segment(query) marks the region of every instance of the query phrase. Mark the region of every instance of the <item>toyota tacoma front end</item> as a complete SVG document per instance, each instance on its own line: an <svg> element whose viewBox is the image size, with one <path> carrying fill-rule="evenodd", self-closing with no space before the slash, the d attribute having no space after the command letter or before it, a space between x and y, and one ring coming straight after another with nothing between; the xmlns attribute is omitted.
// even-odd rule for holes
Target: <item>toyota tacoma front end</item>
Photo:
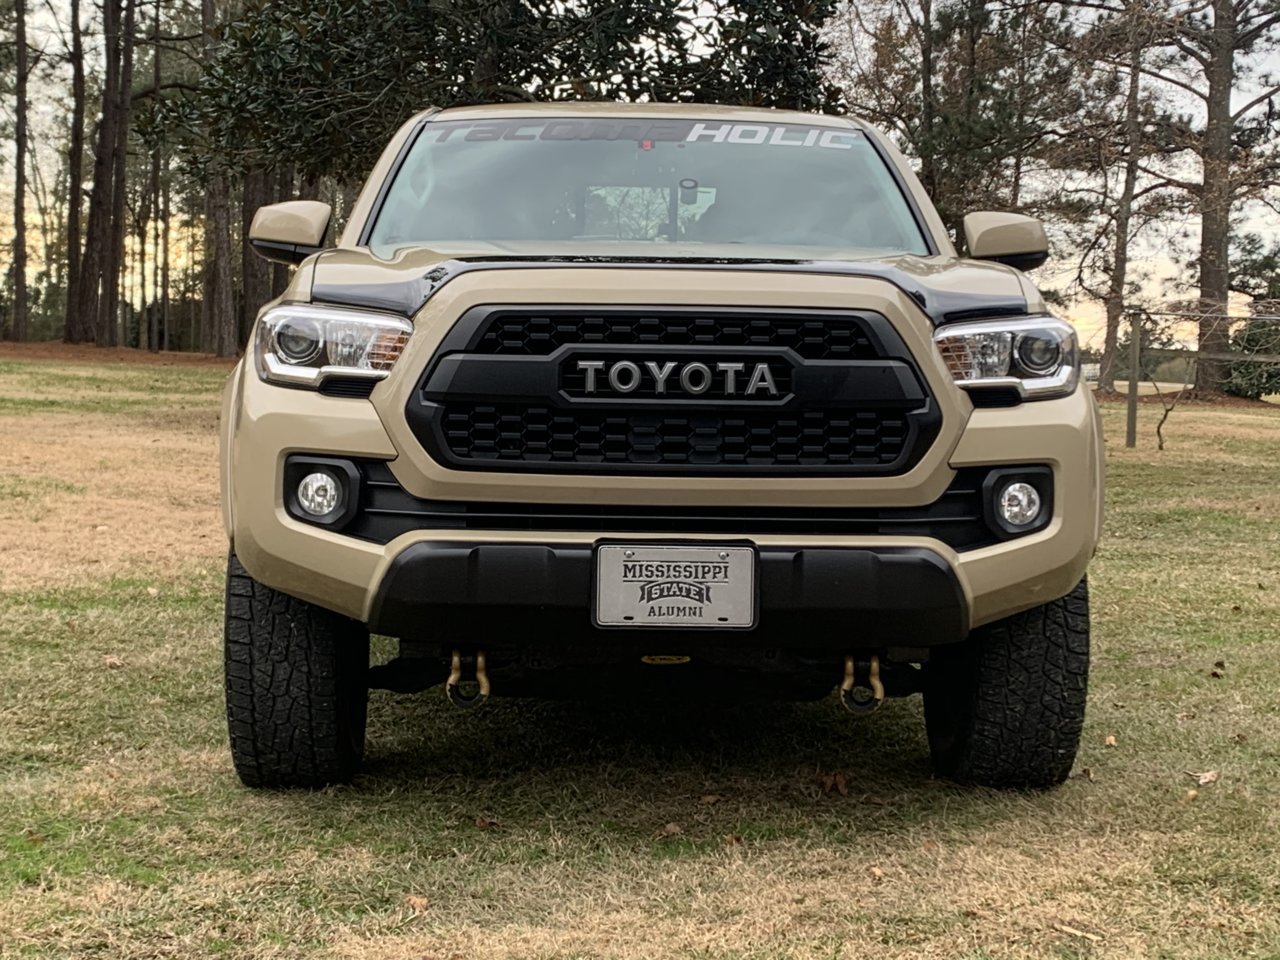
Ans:
<svg viewBox="0 0 1280 960"><path fill-rule="evenodd" d="M1048 786L1070 772L1082 726L1088 665L1087 567L1101 532L1102 460L1096 404L1080 379L1076 339L1020 271L1045 258L1040 225L1012 214L971 214L961 259L910 168L881 134L850 119L732 108L549 104L456 109L414 117L387 146L336 247L323 248L328 208L303 201L262 208L250 234L259 253L299 265L285 294L262 309L250 349L227 384L222 431L222 490L230 553L226 614L227 703L234 761L249 785L315 785L350 779L362 758L368 687L416 691L440 685L460 704L490 695L569 696L607 676L671 697L690 686L760 697L818 698L834 690L857 713L889 696L923 693L930 748L940 775L989 785ZM369 667L370 632L399 639L397 658Z"/></svg>

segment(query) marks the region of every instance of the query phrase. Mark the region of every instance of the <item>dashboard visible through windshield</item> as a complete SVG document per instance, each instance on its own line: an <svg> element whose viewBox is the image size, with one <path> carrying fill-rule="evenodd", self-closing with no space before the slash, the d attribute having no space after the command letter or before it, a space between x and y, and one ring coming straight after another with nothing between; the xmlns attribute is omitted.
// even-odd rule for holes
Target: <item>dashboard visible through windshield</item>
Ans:
<svg viewBox="0 0 1280 960"><path fill-rule="evenodd" d="M368 235L367 244L382 255L404 246L488 243L548 243L590 246L615 243L664 245L723 244L841 248L871 255L894 253L927 255L928 245L902 191L879 153L859 129L817 125L664 119L534 119L426 122L402 160Z"/></svg>

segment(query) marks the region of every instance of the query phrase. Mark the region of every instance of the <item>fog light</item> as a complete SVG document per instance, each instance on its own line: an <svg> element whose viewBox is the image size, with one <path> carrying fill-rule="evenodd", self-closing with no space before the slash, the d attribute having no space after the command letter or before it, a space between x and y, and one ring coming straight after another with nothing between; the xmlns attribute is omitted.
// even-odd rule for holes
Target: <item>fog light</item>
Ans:
<svg viewBox="0 0 1280 960"><path fill-rule="evenodd" d="M1042 502L1039 492L1031 484L1016 480L1004 487L998 501L1001 515L1005 522L1016 527L1024 527L1033 523L1040 518Z"/></svg>
<svg viewBox="0 0 1280 960"><path fill-rule="evenodd" d="M339 480L331 474L324 472L314 472L305 476L299 484L297 494L299 506L307 514L314 517L323 517L333 512L341 505L343 491Z"/></svg>

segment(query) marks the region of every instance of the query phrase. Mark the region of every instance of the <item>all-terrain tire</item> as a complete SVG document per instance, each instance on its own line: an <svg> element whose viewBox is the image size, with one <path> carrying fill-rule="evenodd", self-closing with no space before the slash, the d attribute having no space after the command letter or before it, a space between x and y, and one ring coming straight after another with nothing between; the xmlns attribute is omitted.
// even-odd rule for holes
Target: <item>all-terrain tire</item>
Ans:
<svg viewBox="0 0 1280 960"><path fill-rule="evenodd" d="M253 579L232 553L228 563L225 620L225 685L230 744L235 770L245 785L252 787L316 787L349 781L358 770L364 749L368 693L369 634L362 624L275 590Z"/></svg>
<svg viewBox="0 0 1280 960"><path fill-rule="evenodd" d="M942 650L929 664L925 692L925 719L933 763L937 774L959 782L1001 788L1045 788L1062 783L1072 770L1085 717L1089 656L1089 610L1087 581L1083 581L1067 596L975 630L963 644Z"/></svg>

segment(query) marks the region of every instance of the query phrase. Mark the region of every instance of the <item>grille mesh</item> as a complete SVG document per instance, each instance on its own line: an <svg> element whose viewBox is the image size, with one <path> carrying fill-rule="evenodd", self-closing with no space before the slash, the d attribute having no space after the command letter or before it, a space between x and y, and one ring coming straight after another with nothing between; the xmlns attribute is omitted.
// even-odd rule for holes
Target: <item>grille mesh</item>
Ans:
<svg viewBox="0 0 1280 960"><path fill-rule="evenodd" d="M566 344L607 345L688 345L729 347L760 346L791 348L807 360L874 359L878 353L858 320L848 317L815 318L811 317L676 314L656 316L621 314L542 315L532 314L500 314L493 319L479 340L476 352L488 354L547 355Z"/></svg>
<svg viewBox="0 0 1280 960"><path fill-rule="evenodd" d="M565 411L514 404L449 404L443 423L447 446L457 458L486 461L522 461L597 464L784 465L825 465L872 466L892 463L900 457L909 431L905 418L888 416L876 411L809 411L785 415L752 412L740 415L676 414L618 411Z"/></svg>

